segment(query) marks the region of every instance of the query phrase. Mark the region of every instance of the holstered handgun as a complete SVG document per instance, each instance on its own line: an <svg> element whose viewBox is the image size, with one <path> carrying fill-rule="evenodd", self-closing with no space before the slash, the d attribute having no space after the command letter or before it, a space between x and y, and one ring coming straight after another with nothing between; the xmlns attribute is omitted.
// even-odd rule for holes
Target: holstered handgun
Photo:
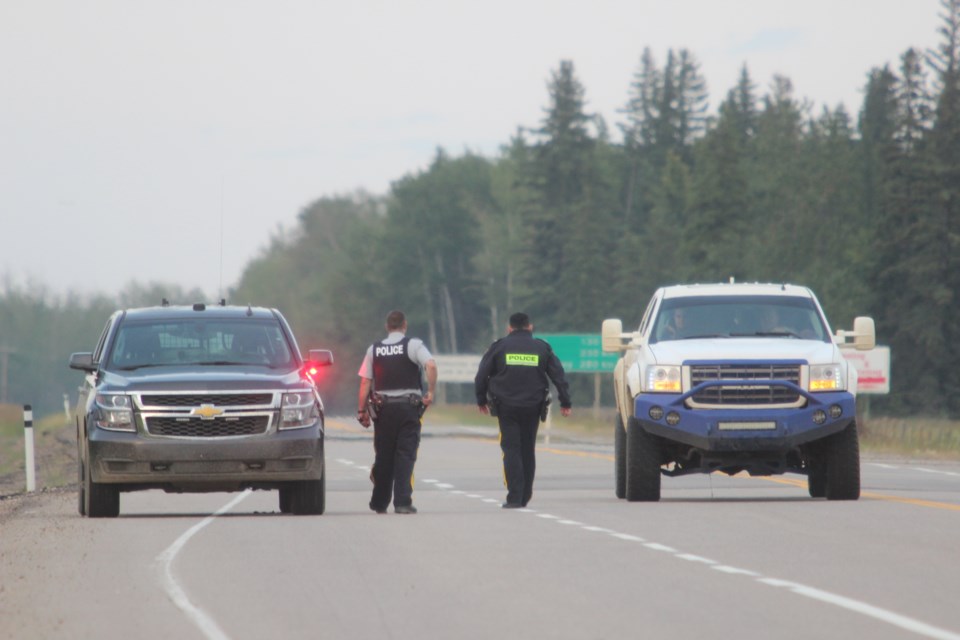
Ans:
<svg viewBox="0 0 960 640"><path fill-rule="evenodd" d="M379 412L383 404L382 396L371 391L367 398L367 410L371 420L376 420Z"/></svg>
<svg viewBox="0 0 960 640"><path fill-rule="evenodd" d="M498 405L497 400L491 393L487 393L487 405L490 417L496 417L498 414Z"/></svg>
<svg viewBox="0 0 960 640"><path fill-rule="evenodd" d="M540 408L540 421L545 422L547 418L549 407L552 400L551 395L548 389Z"/></svg>

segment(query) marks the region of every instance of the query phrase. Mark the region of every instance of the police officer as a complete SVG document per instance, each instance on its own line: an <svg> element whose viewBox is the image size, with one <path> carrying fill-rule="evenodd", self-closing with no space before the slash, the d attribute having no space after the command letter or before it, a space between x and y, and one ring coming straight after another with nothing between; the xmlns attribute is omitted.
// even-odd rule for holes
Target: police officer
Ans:
<svg viewBox="0 0 960 640"><path fill-rule="evenodd" d="M395 514L415 514L418 510L412 505L413 472L420 441L422 411L433 402L437 378L437 369L433 357L420 339L406 337L407 325L404 312L391 310L386 319L387 338L369 346L359 372L361 378L357 419L365 428L374 423L374 438L375 460L371 475L374 485L369 508L379 514L385 513L392 497ZM427 391L422 393L422 370L426 371ZM375 415L371 415L370 404L375 407Z"/></svg>
<svg viewBox="0 0 960 640"><path fill-rule="evenodd" d="M548 380L552 381L558 392L562 415L567 418L571 413L571 400L562 365L547 342L533 337L533 327L526 313L515 313L510 318L506 336L493 343L482 358L475 380L476 399L480 412L488 416L492 406L499 421L505 478L508 491L503 508L524 508L531 499L535 469L535 445L541 414L545 409L549 389Z"/></svg>

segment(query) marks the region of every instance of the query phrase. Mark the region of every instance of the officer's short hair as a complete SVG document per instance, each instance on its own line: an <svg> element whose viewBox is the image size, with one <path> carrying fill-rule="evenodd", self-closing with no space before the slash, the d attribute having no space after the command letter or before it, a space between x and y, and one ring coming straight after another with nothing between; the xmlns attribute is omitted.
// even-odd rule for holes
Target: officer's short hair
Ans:
<svg viewBox="0 0 960 640"><path fill-rule="evenodd" d="M406 321L404 312L398 310L394 310L389 313L386 318L386 327L390 330L397 330L401 329Z"/></svg>
<svg viewBox="0 0 960 640"><path fill-rule="evenodd" d="M518 312L510 316L509 321L510 327L514 329L524 329L531 325L530 318L526 313Z"/></svg>

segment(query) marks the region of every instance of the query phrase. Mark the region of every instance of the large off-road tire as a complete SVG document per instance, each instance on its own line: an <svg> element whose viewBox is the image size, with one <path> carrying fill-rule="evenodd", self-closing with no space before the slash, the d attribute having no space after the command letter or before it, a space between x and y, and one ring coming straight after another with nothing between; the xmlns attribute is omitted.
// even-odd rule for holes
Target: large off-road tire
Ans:
<svg viewBox="0 0 960 640"><path fill-rule="evenodd" d="M615 494L618 499L623 499L626 495L626 432L623 425L622 418L618 415L615 422L615 435L614 439L615 449Z"/></svg>
<svg viewBox="0 0 960 640"><path fill-rule="evenodd" d="M825 443L825 455L826 477L825 495L828 500L857 500L860 495L860 464L858 434L855 420L842 431L829 437Z"/></svg>
<svg viewBox="0 0 960 640"><path fill-rule="evenodd" d="M84 500L82 511L89 518L113 518L119 516L120 493L117 487L109 484L97 483L92 480L92 475L89 466L89 456L81 466L83 477L81 488Z"/></svg>
<svg viewBox="0 0 960 640"><path fill-rule="evenodd" d="M292 509L292 493L290 488L285 487L281 487L278 492L279 494L279 509L281 513L291 513Z"/></svg>
<svg viewBox="0 0 960 640"><path fill-rule="evenodd" d="M808 491L810 496L814 498L821 498L826 496L826 467L821 463L815 463L808 471Z"/></svg>
<svg viewBox="0 0 960 640"><path fill-rule="evenodd" d="M628 501L659 501L661 476L660 471L660 444L656 437L647 433L637 421L629 419L626 437L626 473L625 496Z"/></svg>
<svg viewBox="0 0 960 640"><path fill-rule="evenodd" d="M296 515L322 515L325 510L325 466L320 480L294 482L290 484L290 512Z"/></svg>

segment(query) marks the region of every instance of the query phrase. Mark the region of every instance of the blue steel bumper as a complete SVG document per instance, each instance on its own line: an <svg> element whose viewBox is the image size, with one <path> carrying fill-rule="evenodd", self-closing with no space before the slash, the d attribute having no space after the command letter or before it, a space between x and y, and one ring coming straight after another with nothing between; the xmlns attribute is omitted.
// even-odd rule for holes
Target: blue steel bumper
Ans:
<svg viewBox="0 0 960 640"><path fill-rule="evenodd" d="M848 392L810 393L789 382L758 379L747 384L788 386L807 400L800 408L754 408L692 409L687 407L686 401L707 386L723 386L722 382L704 383L684 394L641 394L635 397L634 415L645 431L670 441L681 443L706 451L719 452L783 451L838 433L848 426L855 417L855 397ZM721 424L737 422L755 425L759 423L772 423L772 428L754 429L721 428ZM679 421L674 425L667 424L667 417L671 412L679 415ZM820 425L813 419L818 410L826 413L826 418ZM650 415L654 406L662 409L663 417L655 419ZM840 416L831 417L830 406L840 407Z"/></svg>

